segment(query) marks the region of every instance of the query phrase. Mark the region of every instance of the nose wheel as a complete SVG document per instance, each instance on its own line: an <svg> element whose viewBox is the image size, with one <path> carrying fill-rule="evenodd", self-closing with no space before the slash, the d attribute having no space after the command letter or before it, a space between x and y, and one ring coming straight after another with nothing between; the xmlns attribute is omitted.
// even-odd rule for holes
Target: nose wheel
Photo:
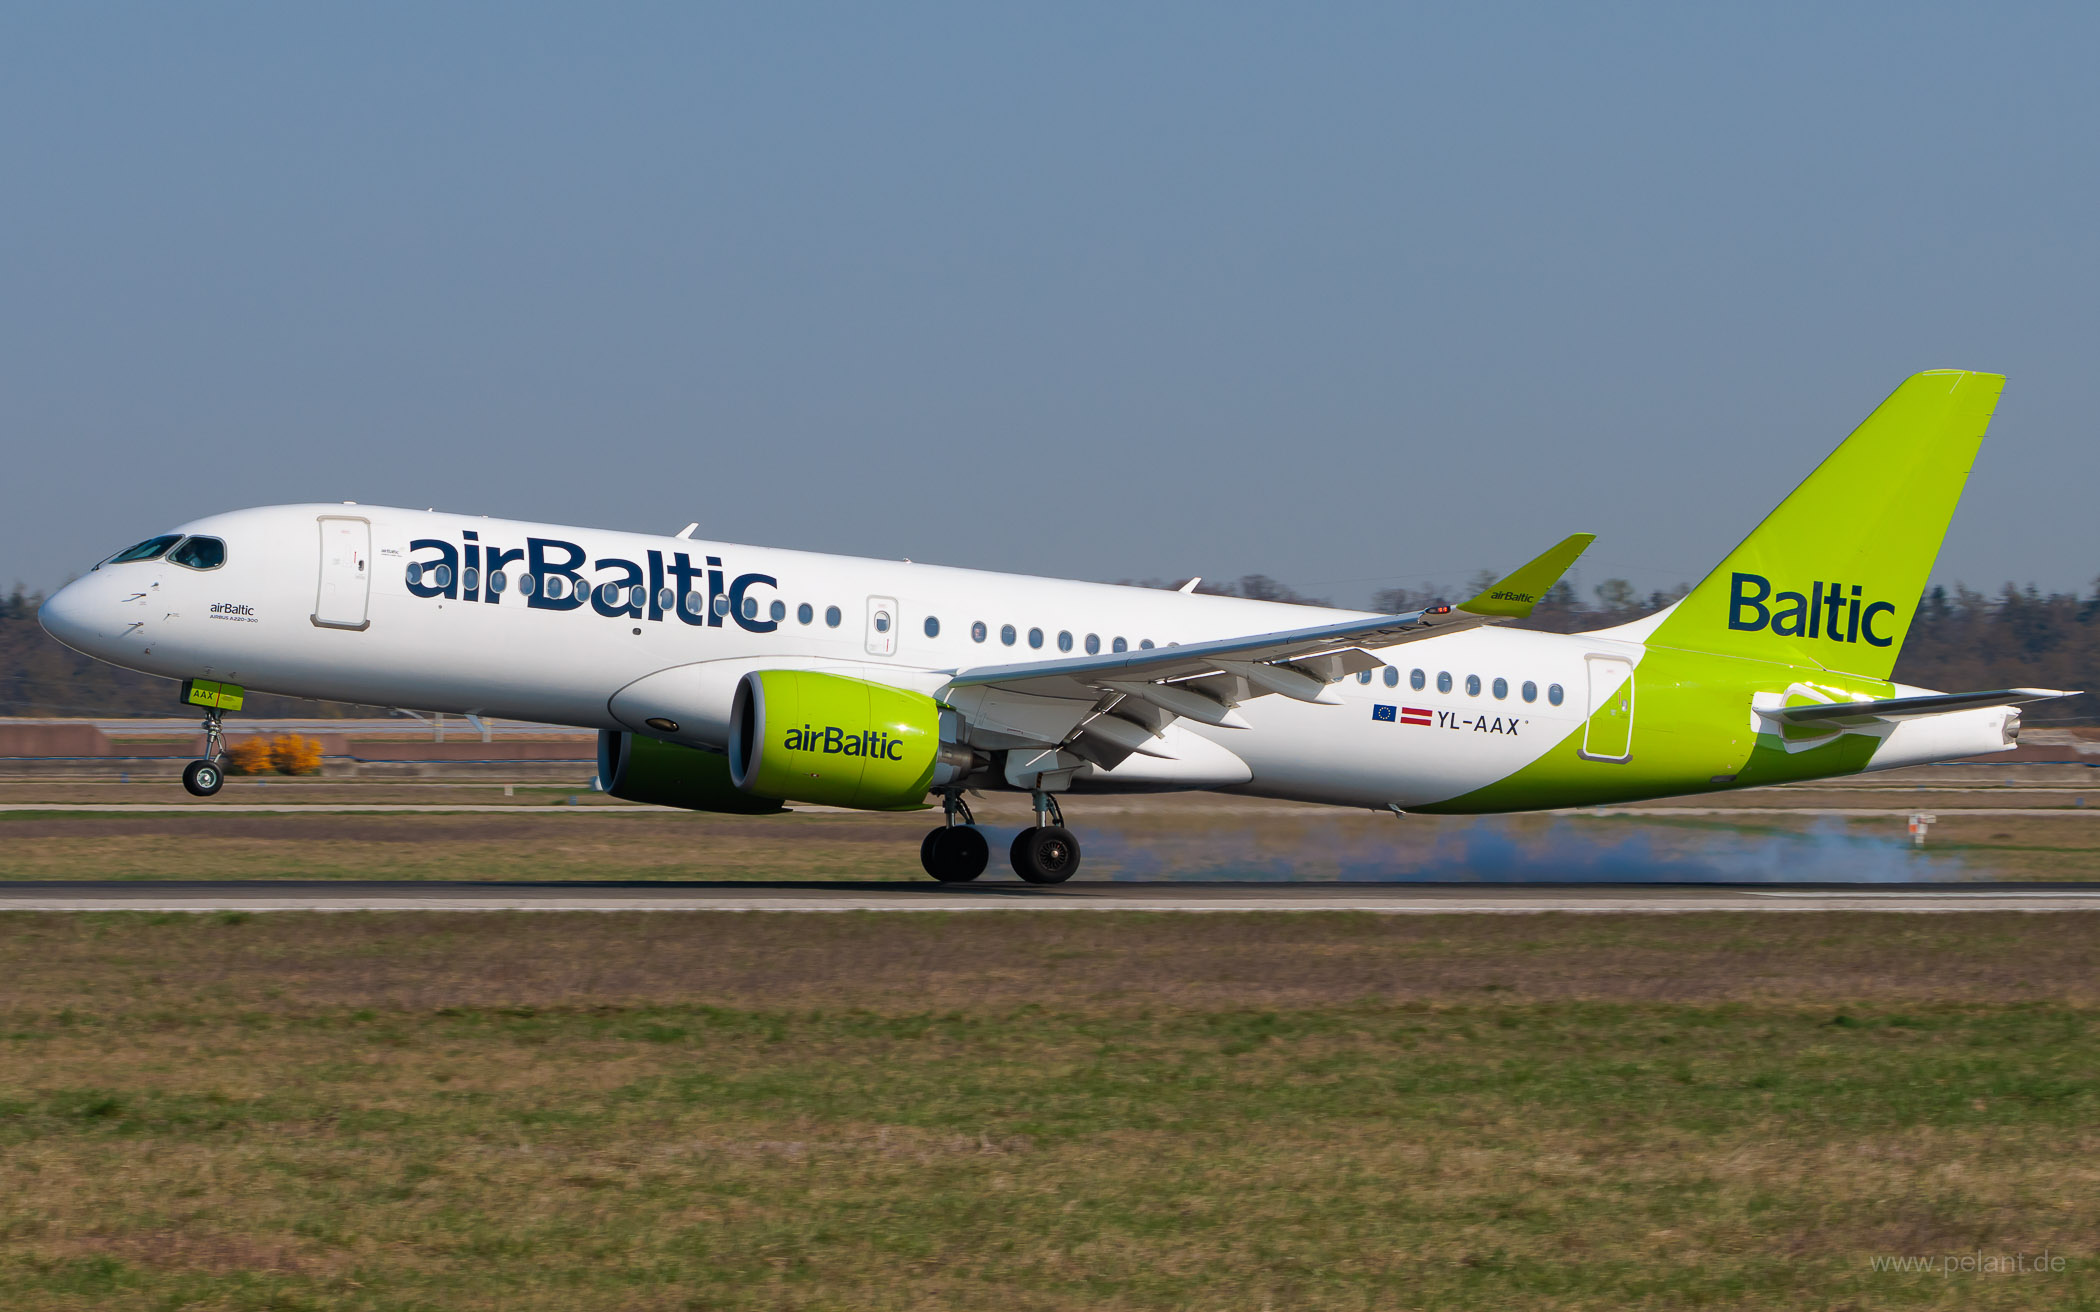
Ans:
<svg viewBox="0 0 2100 1312"><path fill-rule="evenodd" d="M184 788L194 796L209 797L220 791L224 781L224 771L221 763L225 755L223 734L222 713L217 707L208 710L203 725L207 739L205 758L188 763L183 772L182 779Z"/></svg>
<svg viewBox="0 0 2100 1312"><path fill-rule="evenodd" d="M223 770L215 760L196 760L187 764L183 772L182 781L186 790L195 796L208 797L217 793L223 785Z"/></svg>
<svg viewBox="0 0 2100 1312"><path fill-rule="evenodd" d="M1037 823L1016 836L1009 853L1011 865L1019 877L1029 883L1043 885L1060 883L1070 878L1079 868L1081 851L1077 837L1067 828L1054 795L1038 790L1034 795Z"/></svg>

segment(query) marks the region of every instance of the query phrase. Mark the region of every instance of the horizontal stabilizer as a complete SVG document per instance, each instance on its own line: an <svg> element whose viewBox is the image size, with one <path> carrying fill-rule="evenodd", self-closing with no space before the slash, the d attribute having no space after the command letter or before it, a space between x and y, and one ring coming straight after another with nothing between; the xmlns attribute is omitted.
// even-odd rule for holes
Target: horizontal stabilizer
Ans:
<svg viewBox="0 0 2100 1312"><path fill-rule="evenodd" d="M1897 721L1971 709L2018 705L2079 695L2073 691L2026 688L1951 694L1938 694L1889 699L1794 706L1763 712L1768 717L1795 725L1814 725L1835 728L1863 725L1879 721Z"/></svg>

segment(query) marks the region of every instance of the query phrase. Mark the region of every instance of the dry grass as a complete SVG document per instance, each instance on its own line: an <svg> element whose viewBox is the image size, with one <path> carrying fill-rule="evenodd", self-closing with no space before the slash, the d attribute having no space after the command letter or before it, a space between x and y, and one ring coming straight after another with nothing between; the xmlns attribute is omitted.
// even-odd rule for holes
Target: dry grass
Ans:
<svg viewBox="0 0 2100 1312"><path fill-rule="evenodd" d="M2091 1305L2100 1198L2096 940L2086 916L1665 917L472 915L380 916L0 916L0 1303L11 1308L1402 1307L2021 1307ZM2047 1277L1876 1273L1871 1257L1976 1250L2067 1254L2070 1269Z"/></svg>
<svg viewBox="0 0 2100 1312"><path fill-rule="evenodd" d="M1796 816L1408 817L1199 795L1185 798L1078 798L1067 809L1086 846L1088 878L1444 879L2086 879L2100 872L2100 811L2038 815L1946 814L1922 854L1905 846L1903 810L1853 821ZM919 879L917 841L934 816L818 813L740 817L588 806L522 814L241 813L200 806L174 813L112 814L69 812L54 798L49 812L0 812L0 879L425 879L624 880ZM369 788L324 781L252 788L239 801L501 803L500 789L379 784ZM1027 821L1021 800L995 796L979 805L987 823L1015 828ZM162 800L158 785L103 786L93 800ZM1928 808L1973 804L1928 794L1904 805ZM512 800L544 803L569 794L520 791ZM1978 794L2028 804L2038 799L2022 794ZM1859 806L1866 795L1812 799ZM32 790L18 785L8 800L20 806Z"/></svg>

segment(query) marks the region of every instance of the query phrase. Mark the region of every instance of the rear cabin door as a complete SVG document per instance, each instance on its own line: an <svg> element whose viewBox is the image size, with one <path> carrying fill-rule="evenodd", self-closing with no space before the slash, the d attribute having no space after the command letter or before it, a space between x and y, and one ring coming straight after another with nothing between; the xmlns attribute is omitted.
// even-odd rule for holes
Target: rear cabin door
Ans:
<svg viewBox="0 0 2100 1312"><path fill-rule="evenodd" d="M870 655L891 656L896 652L899 617L898 606L894 598L872 596L868 599L867 614L866 649Z"/></svg>
<svg viewBox="0 0 2100 1312"><path fill-rule="evenodd" d="M319 518L320 564L316 607L311 620L317 626L357 630L368 628L368 609L371 571L370 522L362 518L326 516Z"/></svg>
<svg viewBox="0 0 2100 1312"><path fill-rule="evenodd" d="M1586 658L1589 712L1581 755L1589 759L1613 762L1630 760L1631 734L1635 705L1634 666L1622 657L1591 654Z"/></svg>

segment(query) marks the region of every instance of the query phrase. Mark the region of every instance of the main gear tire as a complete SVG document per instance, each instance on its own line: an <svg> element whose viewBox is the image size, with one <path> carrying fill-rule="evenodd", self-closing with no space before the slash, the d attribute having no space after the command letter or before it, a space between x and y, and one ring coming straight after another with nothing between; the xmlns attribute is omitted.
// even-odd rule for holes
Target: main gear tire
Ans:
<svg viewBox="0 0 2100 1312"><path fill-rule="evenodd" d="M1069 879L1079 868L1081 855L1079 842L1071 831L1058 825L1025 828L1015 839L1010 850L1010 861L1017 875L1026 882L1042 885L1057 884Z"/></svg>
<svg viewBox="0 0 2100 1312"><path fill-rule="evenodd" d="M963 883L976 880L989 864L989 844L979 830L968 826L953 826L933 830L922 843L922 866L931 877L942 883Z"/></svg>

